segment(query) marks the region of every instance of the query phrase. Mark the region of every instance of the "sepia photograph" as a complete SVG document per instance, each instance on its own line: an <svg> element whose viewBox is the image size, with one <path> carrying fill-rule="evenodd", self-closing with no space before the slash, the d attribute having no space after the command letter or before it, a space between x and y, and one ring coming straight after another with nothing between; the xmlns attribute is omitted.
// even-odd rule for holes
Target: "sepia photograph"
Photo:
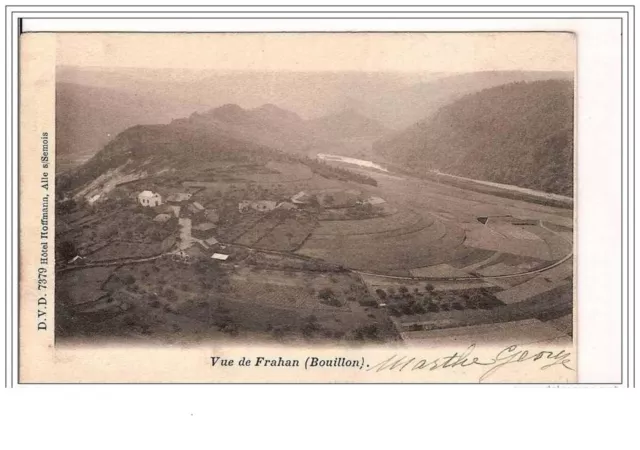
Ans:
<svg viewBox="0 0 640 450"><path fill-rule="evenodd" d="M57 36L55 83L55 344L188 344L225 342L262 345L363 347L373 345L444 347L454 345L540 343L573 346L574 326L574 123L576 44L572 33L240 33L155 35L70 33Z"/></svg>

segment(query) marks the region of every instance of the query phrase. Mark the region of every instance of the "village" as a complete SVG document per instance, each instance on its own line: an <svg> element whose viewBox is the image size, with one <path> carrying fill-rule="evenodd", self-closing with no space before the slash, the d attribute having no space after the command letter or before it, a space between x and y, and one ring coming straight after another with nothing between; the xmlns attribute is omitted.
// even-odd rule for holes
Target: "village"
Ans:
<svg viewBox="0 0 640 450"><path fill-rule="evenodd" d="M384 199L354 186L346 187L340 183L310 184L289 186L285 189L244 186L239 187L194 181L171 183L129 177L107 190L85 191L69 212L58 216L59 249L69 248L57 258L61 311L58 318L62 337L66 329L93 335L119 328L142 338L180 339L183 331L189 330L189 339L225 338L261 335L264 339L289 340L390 340L396 333L384 310L379 308L359 276L341 265L297 252L322 221L386 216L390 210Z"/></svg>
<svg viewBox="0 0 640 450"><path fill-rule="evenodd" d="M191 258L209 257L214 260L227 261L230 255L223 253L228 246L219 240L217 229L220 219L220 213L215 208L206 208L199 202L192 198L194 194L201 190L197 188L192 192L180 192L172 193L163 197L160 193L147 190L141 191L137 196L137 200L142 207L153 210L155 215L153 221L162 224L166 223L173 218L178 218L179 230L177 234L176 247L172 255L187 262ZM277 218L294 217L298 219L306 213L318 212L319 202L334 204L335 200L333 195L316 196L305 191L300 191L288 199L280 201L268 200L241 200L237 206L238 212L242 214L251 213L270 213L274 211L286 212ZM385 203L382 198L374 196L365 199L357 198L359 191L352 191L351 205L365 209ZM250 246L252 242L248 241L246 245Z"/></svg>

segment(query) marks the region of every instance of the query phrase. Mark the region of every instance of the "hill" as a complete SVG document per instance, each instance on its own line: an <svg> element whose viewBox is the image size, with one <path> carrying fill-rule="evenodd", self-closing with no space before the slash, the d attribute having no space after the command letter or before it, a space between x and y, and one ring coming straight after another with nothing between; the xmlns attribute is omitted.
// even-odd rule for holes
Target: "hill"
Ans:
<svg viewBox="0 0 640 450"><path fill-rule="evenodd" d="M119 133L132 125L166 123L177 117L183 117L196 109L197 105L172 101L149 95L137 95L121 90L70 83L58 82L56 86L56 152L59 169L63 170L77 165L87 160Z"/></svg>
<svg viewBox="0 0 640 450"><path fill-rule="evenodd" d="M528 81L538 81L554 79L573 80L573 72L533 71L484 71L480 72L442 75L435 80L414 84L391 91L381 91L376 95L370 95L365 101L360 103L355 107L364 114L377 120L390 128L398 130L405 128L432 115L440 108L466 95L496 86L517 82Z"/></svg>
<svg viewBox="0 0 640 450"><path fill-rule="evenodd" d="M270 106L250 111L244 110L236 105L226 105L209 112L205 117L198 115L185 119L175 120L165 125L139 125L129 128L118 135L102 149L76 170L58 175L57 184L61 197L75 195L89 187L101 185L106 193L121 184L143 179L161 179L172 183L200 179L216 179L214 173L223 170L231 175L225 180L233 182L234 176L241 180L245 171L265 172L264 166L271 162L284 162L307 166L312 172L324 177L375 185L375 180L371 177L331 166L299 154L283 152L280 147L270 147L259 142L278 135L278 126L274 125L271 133L263 133L256 141L242 139L236 131L244 124L247 131L241 137L246 137L257 131L257 123L269 128L265 122L257 120ZM295 121L300 120L288 112L280 110L281 118L274 119L271 110L268 115L276 125L282 121Z"/></svg>
<svg viewBox="0 0 640 450"><path fill-rule="evenodd" d="M295 113L283 109L271 104L266 104L254 109L245 109L235 104L227 104L203 113L194 113L189 118L176 120L172 123L176 125L194 128L205 128L218 134L218 135L251 142L292 153L304 153L313 143L313 139L304 131L305 121Z"/></svg>
<svg viewBox="0 0 640 450"><path fill-rule="evenodd" d="M245 109L235 104L227 104L203 113L194 113L189 118L174 120L174 124L208 129L227 137L253 142L268 147L290 153L315 157L317 153L336 151L348 156L353 156L362 147L385 135L390 131L378 122L352 110L346 110L309 120L305 120L295 113L271 104L267 104L251 109Z"/></svg>
<svg viewBox="0 0 640 450"><path fill-rule="evenodd" d="M380 157L413 171L436 170L456 175L507 184L571 196L573 191L573 83L561 80L549 80L532 82L519 82L491 88L464 97L449 105L442 108L434 115L387 139L377 141L373 149Z"/></svg>

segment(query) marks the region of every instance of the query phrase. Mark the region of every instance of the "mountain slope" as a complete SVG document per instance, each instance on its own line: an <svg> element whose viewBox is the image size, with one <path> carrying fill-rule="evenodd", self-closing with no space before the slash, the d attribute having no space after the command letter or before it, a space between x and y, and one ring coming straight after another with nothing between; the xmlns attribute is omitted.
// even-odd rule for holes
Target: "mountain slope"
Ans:
<svg viewBox="0 0 640 450"><path fill-rule="evenodd" d="M269 104L253 109L244 109L234 104L227 104L203 113L195 113L186 119L178 119L172 123L179 125L183 125L214 130L219 135L241 140L248 141L276 149L294 153L303 153L313 144L313 139L304 132L305 121L296 114L273 105Z"/></svg>
<svg viewBox="0 0 640 450"><path fill-rule="evenodd" d="M377 95L369 96L364 102L360 102L357 106L358 110L391 128L399 130L407 127L434 114L438 109L466 95L496 86L515 82L557 79L573 80L573 72L531 71L485 71L442 76L435 80L416 84L393 91L382 91Z"/></svg>
<svg viewBox="0 0 640 450"><path fill-rule="evenodd" d="M81 163L89 158L119 133L132 125L141 124L168 123L172 118L185 116L196 109L196 105L169 101L150 96L137 95L113 89L58 82L56 86L56 152L58 164L64 169Z"/></svg>
<svg viewBox="0 0 640 450"><path fill-rule="evenodd" d="M362 114L353 109L348 109L343 111L308 121L306 125L306 129L310 134L328 139L379 138L391 131L377 121Z"/></svg>
<svg viewBox="0 0 640 450"><path fill-rule="evenodd" d="M441 109L434 115L397 134L375 143L374 150L380 157L415 171L436 170L456 175L513 185L571 196L573 191L573 84L569 81L550 80L544 81L514 83L488 89L465 97Z"/></svg>

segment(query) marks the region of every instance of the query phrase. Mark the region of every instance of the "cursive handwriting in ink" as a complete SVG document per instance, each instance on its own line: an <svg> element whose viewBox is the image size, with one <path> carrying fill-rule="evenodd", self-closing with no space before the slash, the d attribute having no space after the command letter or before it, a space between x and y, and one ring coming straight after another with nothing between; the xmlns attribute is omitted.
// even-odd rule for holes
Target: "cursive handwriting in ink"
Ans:
<svg viewBox="0 0 640 450"><path fill-rule="evenodd" d="M540 370L545 370L553 366L560 365L569 370L574 371L571 365L571 354L563 349L558 351L547 350L531 352L516 345L512 345L500 350L496 355L490 358L482 359L473 355L477 345L473 344L464 351L441 357L430 360L413 357L400 356L396 354L382 361L367 368L366 370L378 372L385 371L396 371L401 372L406 369L411 371L420 370L427 370L431 371L443 369L449 369L457 367L484 366L488 368L479 378L480 382L484 381L501 369L509 364L520 363L527 361L541 361L547 364L540 366Z"/></svg>

